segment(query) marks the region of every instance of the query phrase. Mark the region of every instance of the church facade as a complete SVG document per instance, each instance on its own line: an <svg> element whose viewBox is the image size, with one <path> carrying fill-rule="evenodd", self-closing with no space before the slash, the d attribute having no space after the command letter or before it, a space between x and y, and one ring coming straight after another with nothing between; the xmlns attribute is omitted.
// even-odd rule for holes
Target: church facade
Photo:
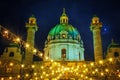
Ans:
<svg viewBox="0 0 120 80"><path fill-rule="evenodd" d="M51 29L49 33L46 41L45 44L44 53L45 51L45 57L46 57L50 58L48 59L47 60L51 59L50 60L52 59L53 60L59 61L63 60L68 61L83 61L84 59L84 51L83 42L78 31L77 30L77 29L70 24L69 25L67 14L66 16L65 10L64 10L61 17L60 18L60 23L56 25L56 26ZM43 59L46 61L46 59L46 58Z"/></svg>

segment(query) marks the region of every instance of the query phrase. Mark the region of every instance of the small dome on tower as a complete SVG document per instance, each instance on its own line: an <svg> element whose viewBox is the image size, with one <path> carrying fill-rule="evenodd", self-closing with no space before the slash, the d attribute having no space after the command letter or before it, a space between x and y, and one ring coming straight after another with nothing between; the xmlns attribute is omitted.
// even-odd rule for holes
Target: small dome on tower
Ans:
<svg viewBox="0 0 120 80"><path fill-rule="evenodd" d="M32 15L29 19L29 24L36 24L36 19L34 15Z"/></svg>
<svg viewBox="0 0 120 80"><path fill-rule="evenodd" d="M65 8L63 8L63 12L61 17L60 18L60 23L63 24L68 24L68 18L65 12Z"/></svg>
<svg viewBox="0 0 120 80"><path fill-rule="evenodd" d="M92 21L92 23L99 23L99 16L98 18L95 14L95 16L93 16Z"/></svg>

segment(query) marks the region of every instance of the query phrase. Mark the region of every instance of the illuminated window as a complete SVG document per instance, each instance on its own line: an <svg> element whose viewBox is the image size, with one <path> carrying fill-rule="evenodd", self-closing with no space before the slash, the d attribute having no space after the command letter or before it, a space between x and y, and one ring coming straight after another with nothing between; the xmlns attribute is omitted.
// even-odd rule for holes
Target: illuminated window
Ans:
<svg viewBox="0 0 120 80"><path fill-rule="evenodd" d="M118 57L119 55L118 51L117 53L116 51L114 54L114 57Z"/></svg>
<svg viewBox="0 0 120 80"><path fill-rule="evenodd" d="M66 58L66 49L62 49L61 52L61 56L62 58Z"/></svg>
<svg viewBox="0 0 120 80"><path fill-rule="evenodd" d="M14 57L14 52L10 52L9 57Z"/></svg>

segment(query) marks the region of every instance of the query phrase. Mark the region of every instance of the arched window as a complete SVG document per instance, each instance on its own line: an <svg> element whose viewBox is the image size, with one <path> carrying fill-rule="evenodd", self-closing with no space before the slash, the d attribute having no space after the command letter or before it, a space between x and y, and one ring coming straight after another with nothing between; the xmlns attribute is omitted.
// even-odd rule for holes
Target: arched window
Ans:
<svg viewBox="0 0 120 80"><path fill-rule="evenodd" d="M9 57L14 57L14 52L10 52Z"/></svg>
<svg viewBox="0 0 120 80"><path fill-rule="evenodd" d="M61 58L66 58L66 49L62 49L61 52Z"/></svg>
<svg viewBox="0 0 120 80"><path fill-rule="evenodd" d="M116 51L114 54L114 57L118 57L119 55L118 51L117 53Z"/></svg>
<svg viewBox="0 0 120 80"><path fill-rule="evenodd" d="M66 21L67 20L63 19L63 23L66 23Z"/></svg>

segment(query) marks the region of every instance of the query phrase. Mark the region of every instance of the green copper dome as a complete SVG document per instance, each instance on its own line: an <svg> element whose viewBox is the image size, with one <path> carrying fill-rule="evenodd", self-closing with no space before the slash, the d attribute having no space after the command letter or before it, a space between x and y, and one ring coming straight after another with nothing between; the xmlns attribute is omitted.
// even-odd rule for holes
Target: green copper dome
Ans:
<svg viewBox="0 0 120 80"><path fill-rule="evenodd" d="M77 29L72 26L72 25L68 23L68 17L65 12L65 9L63 9L63 12L61 16L60 17L60 24L58 24L51 29L49 33L47 39L49 40L47 41L58 39L56 40L61 39L67 39L65 40L70 39L71 39L75 40L80 41L80 35Z"/></svg>
<svg viewBox="0 0 120 80"><path fill-rule="evenodd" d="M63 31L66 31L68 36L69 35L72 37L78 36L79 35L79 31L78 33L77 29L75 29L72 25L68 24L59 24L57 25L53 28L51 30L48 35L54 36L59 35L61 35L59 34Z"/></svg>

